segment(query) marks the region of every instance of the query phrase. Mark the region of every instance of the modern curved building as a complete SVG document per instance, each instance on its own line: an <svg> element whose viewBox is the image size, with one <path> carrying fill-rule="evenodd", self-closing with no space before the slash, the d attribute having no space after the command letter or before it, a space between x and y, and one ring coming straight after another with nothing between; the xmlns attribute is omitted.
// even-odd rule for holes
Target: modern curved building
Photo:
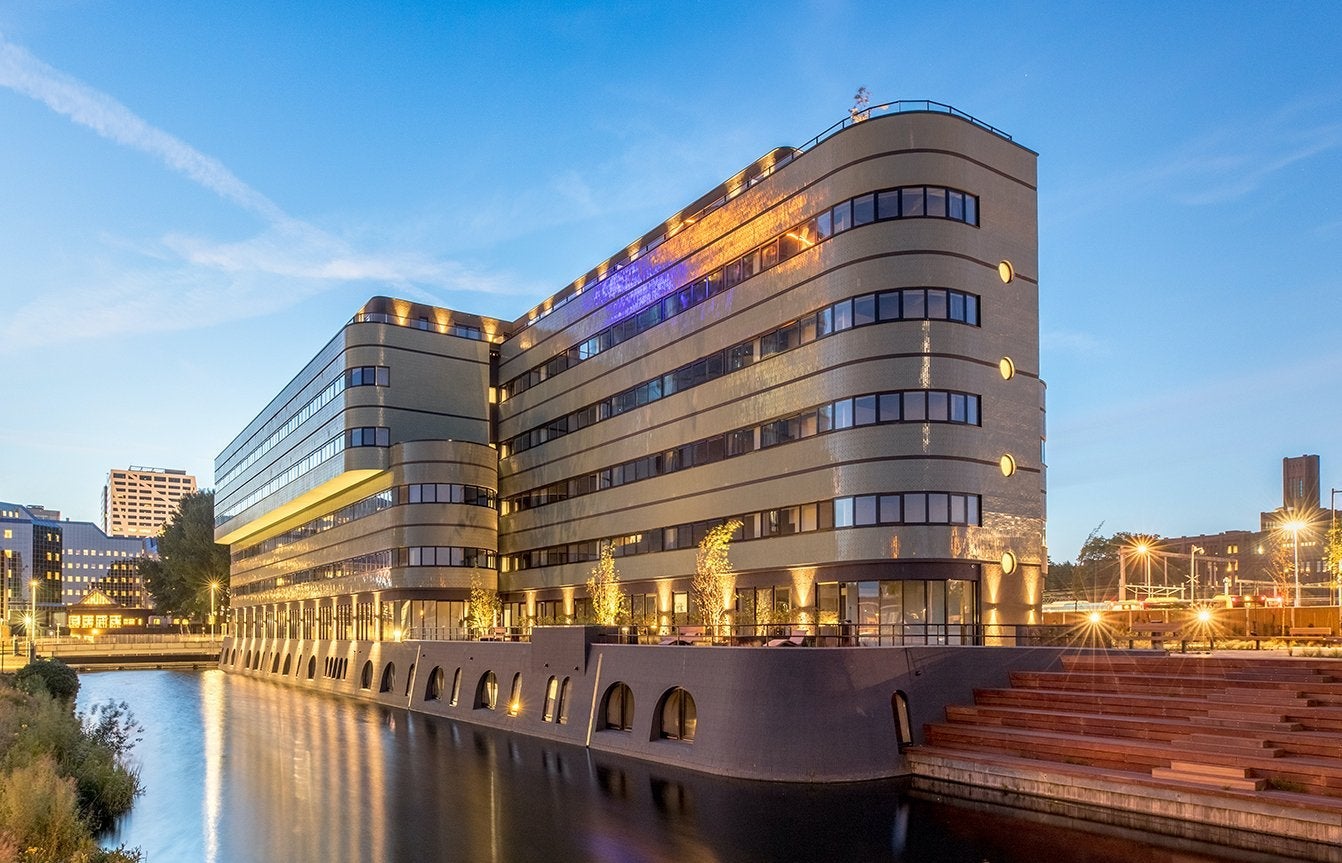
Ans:
<svg viewBox="0 0 1342 863"><path fill-rule="evenodd" d="M1035 154L996 129L934 103L898 103L836 128L804 149L776 148L511 324L381 297L371 300L216 460L218 541L231 545L236 636L330 641L451 636L461 628L471 584L499 589L505 625L581 622L588 611L585 583L602 543L611 542L634 624L658 629L696 620L689 589L697 544L709 528L733 517L743 522L731 550L737 580L724 602L735 624L794 622L922 627L1036 622L1044 567L1044 387L1039 371Z"/></svg>

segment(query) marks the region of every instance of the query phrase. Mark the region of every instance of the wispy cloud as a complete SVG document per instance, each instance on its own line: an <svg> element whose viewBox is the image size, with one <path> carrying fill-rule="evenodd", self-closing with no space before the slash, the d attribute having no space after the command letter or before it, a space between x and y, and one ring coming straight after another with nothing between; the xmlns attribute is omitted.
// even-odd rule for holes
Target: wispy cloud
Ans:
<svg viewBox="0 0 1342 863"><path fill-rule="evenodd" d="M1282 173L1320 155L1342 148L1342 123L1336 122L1339 98L1336 94L1291 102L1272 114L1230 120L1169 150L1156 161L1096 177L1090 182L1071 184L1053 198L1048 208L1041 208L1049 221L1067 223L1099 208L1113 208L1116 201L1161 198L1189 206L1218 205L1236 201L1263 189Z"/></svg>
<svg viewBox="0 0 1342 863"><path fill-rule="evenodd" d="M1112 352L1108 343L1088 332L1071 330L1050 330L1041 332L1041 351L1050 354L1064 353L1069 355L1096 358L1103 358L1111 355Z"/></svg>
<svg viewBox="0 0 1342 863"><path fill-rule="evenodd" d="M25 307L12 310L0 327L0 350L17 351L55 342L128 333L184 329L278 311L313 295L352 282L373 282L410 298L439 303L456 292L516 293L534 288L516 285L502 275L478 272L461 263L412 250L367 251L316 225L288 215L280 206L233 174L223 163L144 120L114 98L54 68L0 35L0 85L37 101L109 141L148 154L164 166L263 222L260 233L241 241L224 241L173 231L147 242L107 237L103 260L92 264L85 284L55 286ZM50 310L55 304L63 308L58 327Z"/></svg>

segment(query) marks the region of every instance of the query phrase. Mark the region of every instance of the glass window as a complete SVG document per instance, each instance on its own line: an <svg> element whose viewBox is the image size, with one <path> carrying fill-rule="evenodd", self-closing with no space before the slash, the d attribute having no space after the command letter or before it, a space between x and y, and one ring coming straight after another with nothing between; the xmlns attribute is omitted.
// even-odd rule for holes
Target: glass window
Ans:
<svg viewBox="0 0 1342 863"><path fill-rule="evenodd" d="M852 427L853 423L853 403L851 399L846 399L833 403L833 429L844 429Z"/></svg>
<svg viewBox="0 0 1342 863"><path fill-rule="evenodd" d="M834 500L834 527L838 528L849 527L853 526L854 510L852 498L839 498Z"/></svg>
<svg viewBox="0 0 1342 863"><path fill-rule="evenodd" d="M979 301L977 297L973 295L965 295L966 310L965 315L965 323L977 326L979 323Z"/></svg>
<svg viewBox="0 0 1342 863"><path fill-rule="evenodd" d="M910 422L925 421L927 417L926 406L926 394L922 391L908 391L903 394L903 420Z"/></svg>
<svg viewBox="0 0 1342 863"><path fill-rule="evenodd" d="M901 194L901 217L906 218L924 216L924 187L909 187L900 190Z"/></svg>
<svg viewBox="0 0 1342 863"><path fill-rule="evenodd" d="M978 210L978 197L971 195L965 195L965 221L971 225L979 225Z"/></svg>
<svg viewBox="0 0 1342 863"><path fill-rule="evenodd" d="M934 320L943 320L947 318L947 292L943 290L929 289L927 292L927 317Z"/></svg>
<svg viewBox="0 0 1342 863"><path fill-rule="evenodd" d="M816 234L819 239L825 239L833 234L831 212L827 210L819 215L816 220Z"/></svg>
<svg viewBox="0 0 1342 863"><path fill-rule="evenodd" d="M687 691L677 687L669 692L664 700L660 718L660 736L665 739L693 742L697 725L697 712L693 698Z"/></svg>
<svg viewBox="0 0 1342 863"><path fill-rule="evenodd" d="M852 203L852 226L864 225L875 221L875 194L867 194L854 199Z"/></svg>
<svg viewBox="0 0 1342 863"><path fill-rule="evenodd" d="M927 187L926 210L926 215L930 217L946 217L946 192L944 188Z"/></svg>
<svg viewBox="0 0 1342 863"><path fill-rule="evenodd" d="M926 495L918 493L903 494L903 522L910 524L925 523L927 519L926 512Z"/></svg>
<svg viewBox="0 0 1342 863"><path fill-rule="evenodd" d="M931 421L945 422L949 419L948 406L948 394L943 391L930 391L927 393L928 403L927 418Z"/></svg>
<svg viewBox="0 0 1342 863"><path fill-rule="evenodd" d="M603 712L605 728L627 732L632 730L632 724L634 713L634 700L632 691L627 685L620 682L612 685L607 692L605 708Z"/></svg>
<svg viewBox="0 0 1342 863"><path fill-rule="evenodd" d="M964 193L952 190L947 190L947 214L949 218L961 221L964 221L964 207L965 197Z"/></svg>
<svg viewBox="0 0 1342 863"><path fill-rule="evenodd" d="M949 319L961 322L965 322L965 294L953 291L949 293Z"/></svg>
<svg viewBox="0 0 1342 863"><path fill-rule="evenodd" d="M949 397L950 405L950 422L963 423L967 422L967 396L959 393L951 393Z"/></svg>
<svg viewBox="0 0 1342 863"><path fill-rule="evenodd" d="M568 724L569 716L569 711L572 693L572 679L566 676L561 683L558 707L558 724Z"/></svg>
<svg viewBox="0 0 1342 863"><path fill-rule="evenodd" d="M873 425L877 418L876 402L878 398L874 395L857 396L853 401L854 407L854 425Z"/></svg>
<svg viewBox="0 0 1342 863"><path fill-rule="evenodd" d="M886 393L879 396L879 409L878 416L879 422L885 423L890 422L899 422L901 414L900 407L902 399L899 393Z"/></svg>
<svg viewBox="0 0 1342 863"><path fill-rule="evenodd" d="M833 305L834 319L834 330L839 331L851 328L853 319L852 314L852 300L846 300Z"/></svg>
<svg viewBox="0 0 1342 863"><path fill-rule="evenodd" d="M973 425L979 425L979 396L968 396L966 402L966 423Z"/></svg>
<svg viewBox="0 0 1342 863"><path fill-rule="evenodd" d="M833 320L833 309L828 307L817 313L817 336L826 336L834 331Z"/></svg>
<svg viewBox="0 0 1342 863"><path fill-rule="evenodd" d="M877 523L877 497L873 494L854 497L854 524L860 526L869 526Z"/></svg>
<svg viewBox="0 0 1342 863"><path fill-rule="evenodd" d="M900 292L896 291L882 292L878 298L878 313L880 321L891 321L900 319Z"/></svg>
<svg viewBox="0 0 1342 863"><path fill-rule="evenodd" d="M846 201L832 208L833 232L836 234L846 230L851 227L851 202Z"/></svg>
<svg viewBox="0 0 1342 863"><path fill-rule="evenodd" d="M899 194L898 190L881 191L877 197L877 218L883 220L899 218Z"/></svg>
<svg viewBox="0 0 1342 863"><path fill-rule="evenodd" d="M902 291L903 319L922 319L926 317L926 291L914 289Z"/></svg>
<svg viewBox="0 0 1342 863"><path fill-rule="evenodd" d="M853 326L859 326L876 322L876 295L870 294L857 297L853 301Z"/></svg>
<svg viewBox="0 0 1342 863"><path fill-rule="evenodd" d="M942 524L949 523L949 495L944 493L932 493L928 496L928 506L927 519L928 523Z"/></svg>
<svg viewBox="0 0 1342 863"><path fill-rule="evenodd" d="M966 497L967 517L967 524L977 525L981 524L980 497L976 495L969 495Z"/></svg>
<svg viewBox="0 0 1342 863"><path fill-rule="evenodd" d="M966 503L964 495L950 495L950 522L954 524L966 524Z"/></svg>
<svg viewBox="0 0 1342 863"><path fill-rule="evenodd" d="M893 495L881 495L879 501L879 522L887 524L897 524L902 521L901 502L901 495L895 494Z"/></svg>

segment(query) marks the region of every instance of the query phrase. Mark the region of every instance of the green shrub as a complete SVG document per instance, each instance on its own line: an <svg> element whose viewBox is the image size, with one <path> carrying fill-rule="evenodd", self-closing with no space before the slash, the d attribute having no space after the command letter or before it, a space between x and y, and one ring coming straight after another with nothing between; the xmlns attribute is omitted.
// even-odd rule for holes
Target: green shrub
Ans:
<svg viewBox="0 0 1342 863"><path fill-rule="evenodd" d="M15 684L24 691L34 695L40 689L53 697L72 705L80 687L77 672L59 659L36 659L15 673Z"/></svg>

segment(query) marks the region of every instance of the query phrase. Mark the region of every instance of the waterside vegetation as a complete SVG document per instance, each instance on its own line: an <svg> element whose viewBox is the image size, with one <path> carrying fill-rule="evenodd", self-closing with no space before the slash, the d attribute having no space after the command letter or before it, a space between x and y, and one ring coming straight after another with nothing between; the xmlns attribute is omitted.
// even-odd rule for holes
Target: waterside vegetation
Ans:
<svg viewBox="0 0 1342 863"><path fill-rule="evenodd" d="M86 714L75 713L74 700L79 688L77 673L57 660L37 660L14 674L0 676L0 863L137 863L143 858L138 851L124 848L106 850L99 847L94 836L130 809L141 788L137 770L128 763L129 754L139 737L140 728L124 702L111 701L91 707Z"/></svg>

